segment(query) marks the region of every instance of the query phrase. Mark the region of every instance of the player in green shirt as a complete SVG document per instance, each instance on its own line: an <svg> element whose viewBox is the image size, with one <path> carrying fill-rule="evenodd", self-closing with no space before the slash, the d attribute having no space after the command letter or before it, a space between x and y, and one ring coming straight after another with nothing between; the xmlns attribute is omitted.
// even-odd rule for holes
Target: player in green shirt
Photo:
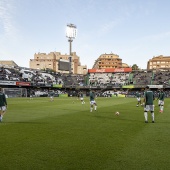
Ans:
<svg viewBox="0 0 170 170"><path fill-rule="evenodd" d="M97 108L97 104L95 100L95 92L94 91L90 91L90 112L92 112L94 106L94 109L96 112Z"/></svg>
<svg viewBox="0 0 170 170"><path fill-rule="evenodd" d="M160 89L158 89L158 98L157 96L158 104L159 108L160 106L160 99L159 101L160 93Z"/></svg>
<svg viewBox="0 0 170 170"><path fill-rule="evenodd" d="M152 112L151 113L152 119L152 123L154 123L154 102L153 104L154 99L154 95L153 91L150 90L149 86L146 86L146 90L144 94L144 103L145 107L144 108L144 113L145 123L148 123L148 111Z"/></svg>
<svg viewBox="0 0 170 170"><path fill-rule="evenodd" d="M136 107L140 106L139 105L139 103L142 107L141 98L141 93L137 91L136 93L137 103Z"/></svg>
<svg viewBox="0 0 170 170"><path fill-rule="evenodd" d="M2 119L6 111L7 105L7 103L5 95L2 91L2 89L0 86L0 122L2 122Z"/></svg>
<svg viewBox="0 0 170 170"><path fill-rule="evenodd" d="M50 96L50 100L51 102L54 101L54 93L55 95L54 91L51 91L49 95Z"/></svg>
<svg viewBox="0 0 170 170"><path fill-rule="evenodd" d="M79 94L80 99L82 104L85 104L84 99L83 93L81 91Z"/></svg>
<svg viewBox="0 0 170 170"><path fill-rule="evenodd" d="M164 102L165 94L163 90L163 88L161 89L160 90L158 97L160 110L160 111L158 112L163 113L164 106Z"/></svg>

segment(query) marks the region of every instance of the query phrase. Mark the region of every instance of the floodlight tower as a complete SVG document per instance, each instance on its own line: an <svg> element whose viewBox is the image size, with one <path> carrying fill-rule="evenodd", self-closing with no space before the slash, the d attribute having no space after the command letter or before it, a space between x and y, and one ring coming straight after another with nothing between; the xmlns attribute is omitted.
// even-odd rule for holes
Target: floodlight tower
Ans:
<svg viewBox="0 0 170 170"><path fill-rule="evenodd" d="M77 27L73 24L67 24L66 31L66 36L68 39L69 44L70 48L69 65L70 63L69 70L70 75L72 72L72 64L71 66L72 60L72 46L73 38L74 40L77 34Z"/></svg>

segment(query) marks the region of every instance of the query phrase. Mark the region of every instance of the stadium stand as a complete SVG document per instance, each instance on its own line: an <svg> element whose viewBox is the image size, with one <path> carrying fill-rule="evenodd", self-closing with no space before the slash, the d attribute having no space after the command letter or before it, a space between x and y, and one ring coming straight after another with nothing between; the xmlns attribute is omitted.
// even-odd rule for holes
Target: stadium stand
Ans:
<svg viewBox="0 0 170 170"><path fill-rule="evenodd" d="M150 84L152 79L152 72L142 71L137 71L133 73L133 76L132 81L134 85L143 85Z"/></svg>
<svg viewBox="0 0 170 170"><path fill-rule="evenodd" d="M170 70L160 70L148 71L144 70L128 72L116 72L112 73L104 72L100 72L90 73L85 76L83 75L77 75L60 73L56 73L47 71L35 70L27 68L19 67L0 66L0 80L3 81L16 81L29 82L33 84L34 85L62 85L62 87L86 87L84 86L92 87L101 86L103 87L110 86L118 88L123 86L126 85L163 85L166 87L170 87Z"/></svg>
<svg viewBox="0 0 170 170"><path fill-rule="evenodd" d="M94 86L104 86L111 85L117 87L122 86L120 85L125 85L128 80L129 76L129 73L90 73L89 76L89 85Z"/></svg>
<svg viewBox="0 0 170 170"><path fill-rule="evenodd" d="M159 84L170 85L170 72L168 70L164 71L158 70L159 71L155 72L152 78L152 84Z"/></svg>

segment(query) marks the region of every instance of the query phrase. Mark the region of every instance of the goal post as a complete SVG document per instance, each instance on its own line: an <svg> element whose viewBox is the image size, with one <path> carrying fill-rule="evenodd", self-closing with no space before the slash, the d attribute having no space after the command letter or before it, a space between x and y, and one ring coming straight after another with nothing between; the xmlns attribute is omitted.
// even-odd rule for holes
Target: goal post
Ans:
<svg viewBox="0 0 170 170"><path fill-rule="evenodd" d="M27 97L27 89L25 88L3 88L3 93L5 93L5 94L8 98L17 97Z"/></svg>

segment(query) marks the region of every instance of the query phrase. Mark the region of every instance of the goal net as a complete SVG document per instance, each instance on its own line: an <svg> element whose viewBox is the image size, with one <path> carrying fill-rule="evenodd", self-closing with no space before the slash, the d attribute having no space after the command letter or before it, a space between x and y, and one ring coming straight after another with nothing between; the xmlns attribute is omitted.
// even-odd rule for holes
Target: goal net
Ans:
<svg viewBox="0 0 170 170"><path fill-rule="evenodd" d="M27 89L25 88L3 88L3 91L7 97L11 98L12 97L27 97Z"/></svg>

